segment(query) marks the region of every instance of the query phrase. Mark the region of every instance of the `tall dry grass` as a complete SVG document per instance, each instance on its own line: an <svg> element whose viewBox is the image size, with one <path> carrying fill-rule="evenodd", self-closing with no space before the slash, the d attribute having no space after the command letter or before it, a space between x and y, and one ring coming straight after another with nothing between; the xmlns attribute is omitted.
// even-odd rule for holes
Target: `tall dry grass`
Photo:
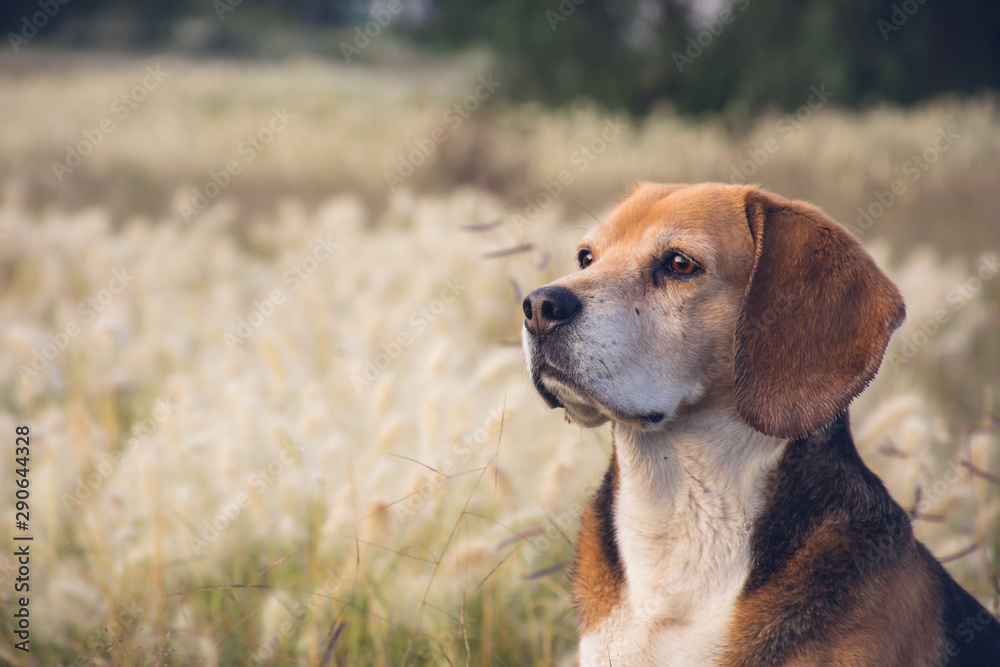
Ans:
<svg viewBox="0 0 1000 667"><path fill-rule="evenodd" d="M780 147L752 177L782 194L814 200L848 223L950 124L962 134L860 238L904 292L909 312L877 380L855 404L852 421L862 455L915 517L918 534L967 588L996 610L999 545L998 279L971 280L1000 247L994 210L1000 135L995 101L941 102L911 111L878 108L858 115L824 107L786 139L768 116L737 133L721 119L693 121L662 113L640 124L633 120L591 160L574 155L606 129L606 113L584 106L567 111L494 107L471 114L403 185L390 193L383 173L435 129L487 64L421 66L410 72L362 71L305 61L279 65L47 56L15 63L0 59L6 122L1 124L0 291L0 434L24 422L32 426L32 657L42 664L416 664L550 664L570 661L575 640L564 575L577 515L604 468L610 448L608 430L580 431L544 408L525 378L519 347L519 295L570 270L574 242L633 180L722 180L768 138L781 137ZM51 164L140 80L147 63L171 73L63 182L54 180ZM277 105L297 115L205 210L185 221L180 206L237 152L242 139L266 126ZM12 608L10 556L0 558L0 607ZM29 665L3 625L0 659ZM550 205L540 193L565 169L573 179ZM531 250L492 258L483 255L527 243ZM13 457L1 458L0 479L13 479ZM14 516L8 496L1 515Z"/></svg>

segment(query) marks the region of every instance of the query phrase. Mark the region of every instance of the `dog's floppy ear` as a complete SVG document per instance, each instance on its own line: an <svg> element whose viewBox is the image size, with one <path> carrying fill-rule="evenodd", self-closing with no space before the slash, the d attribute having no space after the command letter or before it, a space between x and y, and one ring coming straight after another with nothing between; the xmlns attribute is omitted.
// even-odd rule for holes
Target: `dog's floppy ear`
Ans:
<svg viewBox="0 0 1000 667"><path fill-rule="evenodd" d="M749 424L759 431L779 438L804 436L831 422L875 376L892 333L906 317L902 296L856 239L815 207L753 189L746 194L745 212L755 246L754 263L744 295L734 341L736 407Z"/></svg>

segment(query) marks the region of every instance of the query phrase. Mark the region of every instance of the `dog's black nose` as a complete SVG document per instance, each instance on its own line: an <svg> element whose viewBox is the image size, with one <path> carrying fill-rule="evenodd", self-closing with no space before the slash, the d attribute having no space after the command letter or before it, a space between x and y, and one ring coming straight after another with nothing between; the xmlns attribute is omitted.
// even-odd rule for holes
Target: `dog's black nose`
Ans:
<svg viewBox="0 0 1000 667"><path fill-rule="evenodd" d="M533 333L537 335L547 334L559 326L570 321L582 306L580 300L569 290L563 287L553 286L547 286L535 290L528 294L522 304L525 317L525 326Z"/></svg>

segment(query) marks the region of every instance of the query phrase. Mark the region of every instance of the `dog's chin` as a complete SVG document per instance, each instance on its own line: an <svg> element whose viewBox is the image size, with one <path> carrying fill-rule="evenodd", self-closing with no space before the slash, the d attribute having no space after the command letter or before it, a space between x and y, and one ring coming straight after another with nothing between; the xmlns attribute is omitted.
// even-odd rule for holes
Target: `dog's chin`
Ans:
<svg viewBox="0 0 1000 667"><path fill-rule="evenodd" d="M639 414L629 414L602 404L553 370L551 373L542 372L535 379L536 388L550 408L562 408L568 421L585 428L591 428L599 426L610 420L621 422L635 429L644 431L661 429L669 420L664 412L654 412Z"/></svg>
<svg viewBox="0 0 1000 667"><path fill-rule="evenodd" d="M543 376L536 381L536 386L548 405L553 408L563 408L567 420L584 428L592 428L602 425L611 418L602 407L597 404L589 397L583 395L575 389L560 381L549 377Z"/></svg>

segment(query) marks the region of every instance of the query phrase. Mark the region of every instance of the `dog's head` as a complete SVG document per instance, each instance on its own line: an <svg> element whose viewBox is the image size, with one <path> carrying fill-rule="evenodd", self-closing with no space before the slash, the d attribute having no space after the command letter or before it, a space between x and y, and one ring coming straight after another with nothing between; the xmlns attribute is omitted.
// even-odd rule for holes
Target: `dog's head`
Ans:
<svg viewBox="0 0 1000 667"><path fill-rule="evenodd" d="M717 184L689 185L642 185L633 189L602 223L578 244L579 270L530 293L524 302L524 349L535 386L551 407L563 407L570 419L584 426L596 426L611 418L647 430L672 421L684 406L710 405L733 406L747 423L769 436L792 437L810 433L833 420L876 374L891 334L904 318L904 305L897 289L854 238L816 208L802 202L789 201L751 187Z"/></svg>

